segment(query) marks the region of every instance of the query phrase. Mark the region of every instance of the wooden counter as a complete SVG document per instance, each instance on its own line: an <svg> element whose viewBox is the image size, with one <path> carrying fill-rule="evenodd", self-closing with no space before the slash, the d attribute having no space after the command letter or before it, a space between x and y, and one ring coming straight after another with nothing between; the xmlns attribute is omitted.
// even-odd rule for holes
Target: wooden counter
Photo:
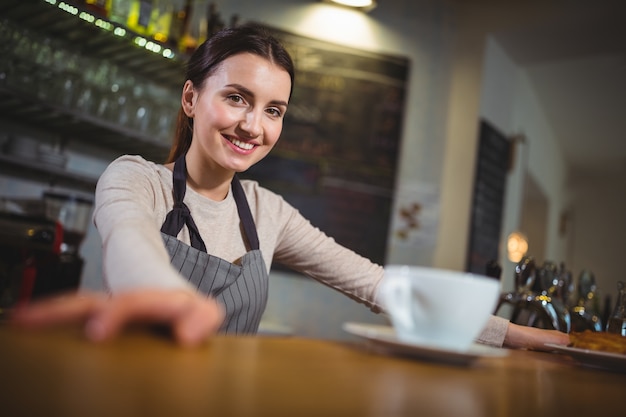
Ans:
<svg viewBox="0 0 626 417"><path fill-rule="evenodd" d="M0 325L0 416L92 417L153 416L311 416L322 417L345 416L506 417L525 416L626 416L626 374L581 367L565 355L514 350L506 357L482 358L467 366L453 366L377 354L369 351L361 344L283 337L217 337L199 349L178 348L170 339L145 332L128 332L115 341L98 345L87 342L76 327L32 332Z"/></svg>

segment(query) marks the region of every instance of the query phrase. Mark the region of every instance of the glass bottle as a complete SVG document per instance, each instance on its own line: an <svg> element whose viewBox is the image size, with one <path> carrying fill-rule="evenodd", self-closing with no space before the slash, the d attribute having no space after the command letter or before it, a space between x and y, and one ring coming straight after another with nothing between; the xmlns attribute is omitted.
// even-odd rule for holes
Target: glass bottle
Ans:
<svg viewBox="0 0 626 417"><path fill-rule="evenodd" d="M110 16L110 20L125 26L128 24L128 20L131 13L131 8L132 4L131 0L112 0L111 3Z"/></svg>
<svg viewBox="0 0 626 417"><path fill-rule="evenodd" d="M618 281L617 285L618 289L617 297L615 306L613 312L608 321L607 328L607 332L619 334L626 337L626 287L623 281Z"/></svg>

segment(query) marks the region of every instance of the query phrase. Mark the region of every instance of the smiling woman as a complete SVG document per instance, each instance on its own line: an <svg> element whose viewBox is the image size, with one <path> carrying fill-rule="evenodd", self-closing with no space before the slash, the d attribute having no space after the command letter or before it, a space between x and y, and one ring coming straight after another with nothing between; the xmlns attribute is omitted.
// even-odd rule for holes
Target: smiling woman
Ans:
<svg viewBox="0 0 626 417"><path fill-rule="evenodd" d="M275 251L268 243L280 241L280 236L269 232L270 225L284 227L265 220L256 200L249 201L250 195L281 210L281 202L251 181L240 182L235 175L261 160L271 151L279 138L292 89L293 65L289 56L275 39L256 27L247 26L220 32L196 50L190 60L182 94L178 128L168 163L164 165L156 165L139 158L123 157L112 163L98 182L95 222L106 244L103 258L107 283L113 292L124 291L147 285L160 288L193 289L193 295L215 298L226 314L221 331L237 333L256 333L267 299L268 269ZM152 260L151 266L139 265L128 271L129 264L136 256ZM121 225L132 222L133 229L122 230ZM153 207L145 212L142 201ZM261 252L260 239L266 247Z"/></svg>

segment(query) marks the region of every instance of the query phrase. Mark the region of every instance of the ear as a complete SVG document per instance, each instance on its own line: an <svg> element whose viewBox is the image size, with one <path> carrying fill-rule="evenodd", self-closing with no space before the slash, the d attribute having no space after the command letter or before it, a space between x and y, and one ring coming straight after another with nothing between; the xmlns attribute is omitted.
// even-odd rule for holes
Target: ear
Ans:
<svg viewBox="0 0 626 417"><path fill-rule="evenodd" d="M187 80L184 85L181 100L182 108L185 113L188 117L194 117L195 108L195 104L197 99L197 93L191 81Z"/></svg>

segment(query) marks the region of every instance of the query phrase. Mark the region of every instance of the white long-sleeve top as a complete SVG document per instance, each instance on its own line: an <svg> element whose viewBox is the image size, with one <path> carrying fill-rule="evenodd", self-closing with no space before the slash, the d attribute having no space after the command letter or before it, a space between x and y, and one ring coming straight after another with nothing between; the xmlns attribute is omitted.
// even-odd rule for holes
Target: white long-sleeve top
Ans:
<svg viewBox="0 0 626 417"><path fill-rule="evenodd" d="M150 162L138 156L122 156L111 163L100 178L96 187L94 221L103 243L103 275L108 289L113 293L140 288L190 288L188 281L172 268L160 234L160 228L173 205L172 188L172 171L162 165ZM268 272L274 260L343 293L377 312L383 311L376 298L378 286L383 278L383 268L339 244L314 226L280 196L260 186L256 181L241 180L257 230L261 250ZM187 186L184 202L188 206L209 253L235 264L247 252L240 228L240 222L234 199L230 192L222 202L206 198ZM508 321L493 316L478 341L498 346L502 344ZM184 242L190 244L188 231L184 227L177 238Z"/></svg>

